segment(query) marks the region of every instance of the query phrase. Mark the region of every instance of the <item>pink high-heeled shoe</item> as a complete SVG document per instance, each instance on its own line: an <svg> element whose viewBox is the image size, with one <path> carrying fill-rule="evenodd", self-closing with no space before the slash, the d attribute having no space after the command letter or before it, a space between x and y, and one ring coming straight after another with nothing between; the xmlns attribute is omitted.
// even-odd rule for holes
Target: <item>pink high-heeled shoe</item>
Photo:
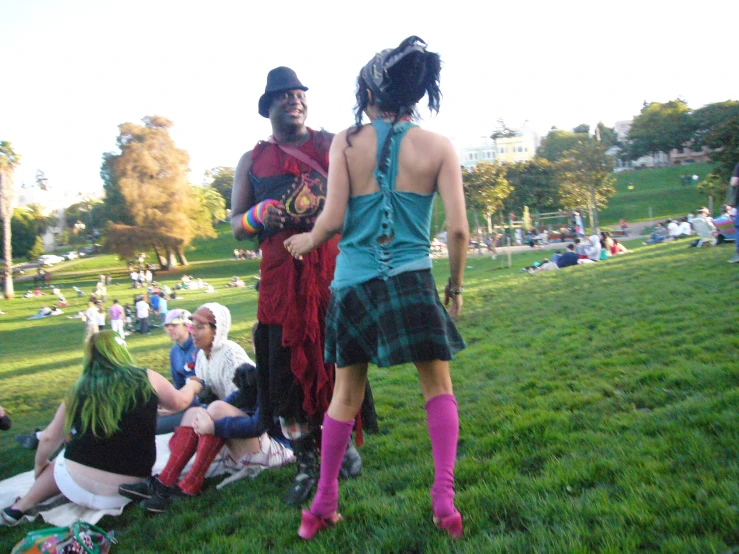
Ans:
<svg viewBox="0 0 739 554"><path fill-rule="evenodd" d="M433 520L434 524L439 528L445 530L449 535L451 537L455 539L460 539L463 535L462 515L456 510L453 514L443 518L434 517Z"/></svg>
<svg viewBox="0 0 739 554"><path fill-rule="evenodd" d="M343 520L341 515L337 513L326 518L316 516L308 510L303 510L301 516L301 523L298 531L298 535L305 540L310 540L320 531L330 526L334 526Z"/></svg>

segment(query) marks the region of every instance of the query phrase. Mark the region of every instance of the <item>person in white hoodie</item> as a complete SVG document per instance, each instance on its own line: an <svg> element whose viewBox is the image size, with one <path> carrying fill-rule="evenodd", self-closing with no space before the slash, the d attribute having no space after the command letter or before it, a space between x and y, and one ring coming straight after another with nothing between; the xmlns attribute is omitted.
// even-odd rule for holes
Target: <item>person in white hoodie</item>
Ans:
<svg viewBox="0 0 739 554"><path fill-rule="evenodd" d="M587 250L587 254L589 259L593 261L599 261L601 252L601 247L600 238L595 233L589 237L590 245Z"/></svg>

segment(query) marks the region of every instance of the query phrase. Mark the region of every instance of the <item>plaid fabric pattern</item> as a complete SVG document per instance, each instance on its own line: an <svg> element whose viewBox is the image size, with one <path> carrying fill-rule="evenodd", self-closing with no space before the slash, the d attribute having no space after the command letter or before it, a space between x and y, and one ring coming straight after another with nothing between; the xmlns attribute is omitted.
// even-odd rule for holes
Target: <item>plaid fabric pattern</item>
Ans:
<svg viewBox="0 0 739 554"><path fill-rule="evenodd" d="M308 435L311 431L311 427L309 423L303 423L292 420L289 421L281 417L280 419L281 428L284 436L289 440L296 440Z"/></svg>
<svg viewBox="0 0 739 554"><path fill-rule="evenodd" d="M335 363L338 368L358 363L370 362L382 368L409 362L437 360L447 361L467 346L441 303L430 269L402 273L384 280L377 278L355 286L333 291L329 304L326 326L325 356L327 363Z"/></svg>

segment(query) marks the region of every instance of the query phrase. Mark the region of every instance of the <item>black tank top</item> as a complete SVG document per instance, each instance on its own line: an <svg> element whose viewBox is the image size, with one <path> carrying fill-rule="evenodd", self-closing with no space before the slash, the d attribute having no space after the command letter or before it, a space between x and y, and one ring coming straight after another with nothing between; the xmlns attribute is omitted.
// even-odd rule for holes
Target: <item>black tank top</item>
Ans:
<svg viewBox="0 0 739 554"><path fill-rule="evenodd" d="M78 432L81 427L80 413L82 402L77 411L72 428L72 437L66 446L65 458L86 466L121 475L149 477L156 460L156 448L155 437L157 410L157 396L152 393L150 399L145 402L140 399L133 408L123 414L119 423L119 431L108 439L97 438L89 427L83 435Z"/></svg>

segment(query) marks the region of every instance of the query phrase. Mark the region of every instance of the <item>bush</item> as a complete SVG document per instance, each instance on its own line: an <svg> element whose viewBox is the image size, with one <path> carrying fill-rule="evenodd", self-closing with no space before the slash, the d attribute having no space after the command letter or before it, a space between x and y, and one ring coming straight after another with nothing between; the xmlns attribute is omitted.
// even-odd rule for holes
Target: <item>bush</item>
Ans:
<svg viewBox="0 0 739 554"><path fill-rule="evenodd" d="M42 241L41 237L37 236L32 247L28 252L26 256L29 261L35 260L44 253L43 241Z"/></svg>

